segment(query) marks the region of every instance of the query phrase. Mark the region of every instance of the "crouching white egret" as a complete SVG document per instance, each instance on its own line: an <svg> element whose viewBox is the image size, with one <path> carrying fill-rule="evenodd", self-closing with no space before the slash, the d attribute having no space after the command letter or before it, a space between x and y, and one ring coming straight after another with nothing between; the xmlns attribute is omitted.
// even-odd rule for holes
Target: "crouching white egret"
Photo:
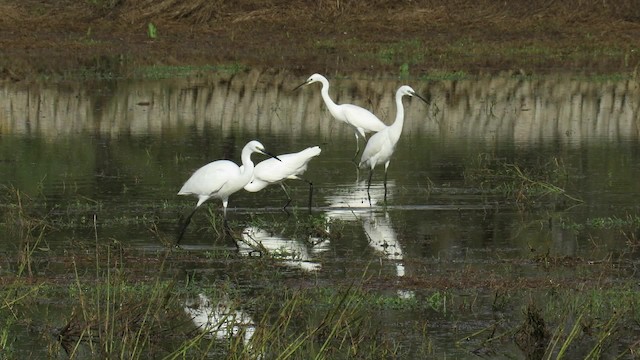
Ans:
<svg viewBox="0 0 640 360"><path fill-rule="evenodd" d="M282 209L286 209L292 200L284 185L284 181L288 179L293 179L305 181L309 184L309 211L311 211L313 188L312 182L300 177L307 170L307 166L310 160L320 154L322 150L317 146L313 146L296 153L278 155L277 158L266 159L256 165L253 171L253 177L249 183L243 188L250 192L256 192L261 190L271 184L280 184L286 195L288 200Z"/></svg>
<svg viewBox="0 0 640 360"><path fill-rule="evenodd" d="M242 168L230 160L220 160L214 161L196 170L191 177L187 180L178 193L178 195L193 195L199 198L195 208L187 217L182 227L176 245L180 242L188 225L197 209L205 202L211 198L216 198L222 200L225 226L227 226L226 217L226 213L229 196L234 193L240 190L251 181L254 169L254 165L251 159L251 154L255 152L264 154L278 159L266 151L264 147L259 141L254 140L247 143L244 147L241 154Z"/></svg>
<svg viewBox="0 0 640 360"><path fill-rule="evenodd" d="M324 76L316 73L312 75L303 83L294 88L295 90L303 86L318 82L322 83L321 94L323 99L329 111L335 119L345 122L354 128L356 140L356 152L353 159L355 160L359 152L359 136L366 142L366 132L377 132L382 130L387 127L381 120L368 110L352 104L337 104L329 97L329 82Z"/></svg>
<svg viewBox="0 0 640 360"><path fill-rule="evenodd" d="M390 162L391 157L393 154L402 132L404 120L404 110L402 100L402 96L415 96L428 104L428 101L416 93L410 86L404 85L397 90L395 98L397 109L396 119L392 125L386 127L370 137L363 152L359 166L361 168L370 168L367 189L368 194L369 192L373 171L377 164L385 164L384 190L385 188L384 199L386 203L387 187L387 172Z"/></svg>

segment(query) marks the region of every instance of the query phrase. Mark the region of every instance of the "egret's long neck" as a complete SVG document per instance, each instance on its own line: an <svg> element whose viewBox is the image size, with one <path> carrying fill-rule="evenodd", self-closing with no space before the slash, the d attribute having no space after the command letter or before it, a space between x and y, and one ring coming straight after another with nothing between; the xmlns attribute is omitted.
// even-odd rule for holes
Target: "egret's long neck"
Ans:
<svg viewBox="0 0 640 360"><path fill-rule="evenodd" d="M394 129L396 132L401 133L402 131L404 120L404 110L402 100L403 95L401 93L397 93L396 96L396 103L397 111L396 118L394 122L390 127Z"/></svg>
<svg viewBox="0 0 640 360"><path fill-rule="evenodd" d="M332 114L335 118L338 111L338 105L330 98L329 93L329 83L327 79L323 78L320 81L322 85L321 92L322 97L325 103L331 114Z"/></svg>
<svg viewBox="0 0 640 360"><path fill-rule="evenodd" d="M253 174L254 166L254 164L251 159L252 151L249 149L245 148L242 152L241 157L243 167L242 167L241 171L241 175L242 179L246 179L247 184L250 181Z"/></svg>

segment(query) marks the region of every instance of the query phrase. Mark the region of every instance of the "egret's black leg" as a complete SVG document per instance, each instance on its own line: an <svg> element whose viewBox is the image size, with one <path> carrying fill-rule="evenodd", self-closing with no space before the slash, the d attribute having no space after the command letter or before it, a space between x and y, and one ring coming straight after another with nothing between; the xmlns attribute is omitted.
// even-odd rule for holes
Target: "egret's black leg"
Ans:
<svg viewBox="0 0 640 360"><path fill-rule="evenodd" d="M371 184L372 177L373 171L373 169L371 169L369 175L367 186L367 193L370 206L371 206L370 188Z"/></svg>
<svg viewBox="0 0 640 360"><path fill-rule="evenodd" d="M192 217L198 208L197 206L188 216L185 220L183 224L176 242L176 246L179 245L180 242L184 234L187 227L190 223Z"/></svg>
<svg viewBox="0 0 640 360"><path fill-rule="evenodd" d="M312 182L303 178L299 177L298 177L299 179L308 183L309 185L309 194L308 209L310 215L311 213L312 202L313 194L313 186Z"/></svg>
<svg viewBox="0 0 640 360"><path fill-rule="evenodd" d="M356 151L352 159L352 163L353 162L357 164L357 160L356 160L358 156L360 150L359 147L359 139L357 131L355 134L356 140Z"/></svg>
<svg viewBox="0 0 640 360"><path fill-rule="evenodd" d="M284 192L287 197L287 201L285 205L283 207L283 211L287 212L288 213L287 209L286 211L287 206L291 203L292 199L289 194L287 190L286 189L285 185L282 183L280 183L281 187L282 188Z"/></svg>
<svg viewBox="0 0 640 360"><path fill-rule="evenodd" d="M282 209L287 215L288 218L291 215L287 209L287 206L291 203L292 199L289 194L284 184L282 183L280 183L282 189L287 197L287 201L283 207Z"/></svg>
<svg viewBox="0 0 640 360"><path fill-rule="evenodd" d="M233 237L233 235L227 219L225 218L224 217L223 224L224 230L224 234L229 237Z"/></svg>
<svg viewBox="0 0 640 360"><path fill-rule="evenodd" d="M312 204L313 192L313 183L310 181L306 180L304 180L308 182L309 186L309 198L308 209L310 215L311 213Z"/></svg>
<svg viewBox="0 0 640 360"><path fill-rule="evenodd" d="M226 238L230 238L233 242L236 248L236 250L240 250L240 246L238 242L239 240L235 238L233 234L228 221L225 216L223 223L223 237Z"/></svg>
<svg viewBox="0 0 640 360"><path fill-rule="evenodd" d="M387 172L385 168L384 183L384 202L386 206L387 200Z"/></svg>

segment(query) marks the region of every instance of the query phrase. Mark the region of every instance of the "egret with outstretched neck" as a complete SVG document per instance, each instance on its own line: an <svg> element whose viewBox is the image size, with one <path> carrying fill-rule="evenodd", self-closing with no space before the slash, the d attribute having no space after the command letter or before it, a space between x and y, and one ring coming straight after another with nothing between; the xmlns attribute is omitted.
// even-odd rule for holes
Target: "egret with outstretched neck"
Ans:
<svg viewBox="0 0 640 360"><path fill-rule="evenodd" d="M393 154L402 132L404 121L404 109L402 101L403 96L416 96L428 104L428 101L416 93L410 86L404 85L399 88L396 93L395 98L397 109L396 119L392 125L386 127L372 136L367 143L363 152L359 166L361 168L369 168L370 170L367 187L367 193L369 193L373 171L377 164L384 164L385 168L384 185L385 192L383 197L386 203L387 191L387 171Z"/></svg>
<svg viewBox="0 0 640 360"><path fill-rule="evenodd" d="M355 159L360 151L359 142L360 137L366 142L366 133L371 132L379 132L387 127L381 120L368 110L352 104L336 104L329 95L329 82L324 76L316 73L310 76L306 81L295 88L294 90L313 83L318 82L322 83L321 94L324 102L332 116L336 119L344 122L350 125L354 130L356 141L356 152L353 159Z"/></svg>
<svg viewBox="0 0 640 360"><path fill-rule="evenodd" d="M250 192L256 192L261 190L271 184L280 184L286 195L288 200L282 209L286 209L292 200L284 185L284 181L288 179L293 179L305 181L309 184L309 211L311 211L313 188L313 182L300 177L307 169L309 161L320 154L322 150L317 146L308 148L296 153L285 154L277 156L278 161L274 158L264 160L256 165L253 171L253 179L243 188Z"/></svg>
<svg viewBox="0 0 640 360"><path fill-rule="evenodd" d="M178 195L193 195L197 197L198 201L194 210L189 214L184 223L179 234L176 244L179 244L192 217L196 211L203 203L212 198L216 198L222 200L225 229L228 230L227 219L226 215L229 196L234 193L242 189L251 181L254 169L254 165L251 159L251 155L255 152L264 154L278 159L266 151L264 147L259 141L254 140L247 143L244 147L241 154L242 168L230 160L218 160L210 163L196 170L190 178L185 183L179 191Z"/></svg>

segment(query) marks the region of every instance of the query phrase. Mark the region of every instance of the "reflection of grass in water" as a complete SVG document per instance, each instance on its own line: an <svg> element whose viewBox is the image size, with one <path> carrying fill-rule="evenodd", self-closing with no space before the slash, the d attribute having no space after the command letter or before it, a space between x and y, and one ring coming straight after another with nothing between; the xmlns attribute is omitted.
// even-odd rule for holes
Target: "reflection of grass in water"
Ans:
<svg viewBox="0 0 640 360"><path fill-rule="evenodd" d="M560 196L575 203L583 201L567 193L563 187L568 182L569 174L563 162L556 158L544 163L533 166L524 167L504 160L495 158L488 154L481 154L475 160L464 172L465 179L468 183L492 194L501 194L509 198L520 206L534 205L547 196Z"/></svg>

